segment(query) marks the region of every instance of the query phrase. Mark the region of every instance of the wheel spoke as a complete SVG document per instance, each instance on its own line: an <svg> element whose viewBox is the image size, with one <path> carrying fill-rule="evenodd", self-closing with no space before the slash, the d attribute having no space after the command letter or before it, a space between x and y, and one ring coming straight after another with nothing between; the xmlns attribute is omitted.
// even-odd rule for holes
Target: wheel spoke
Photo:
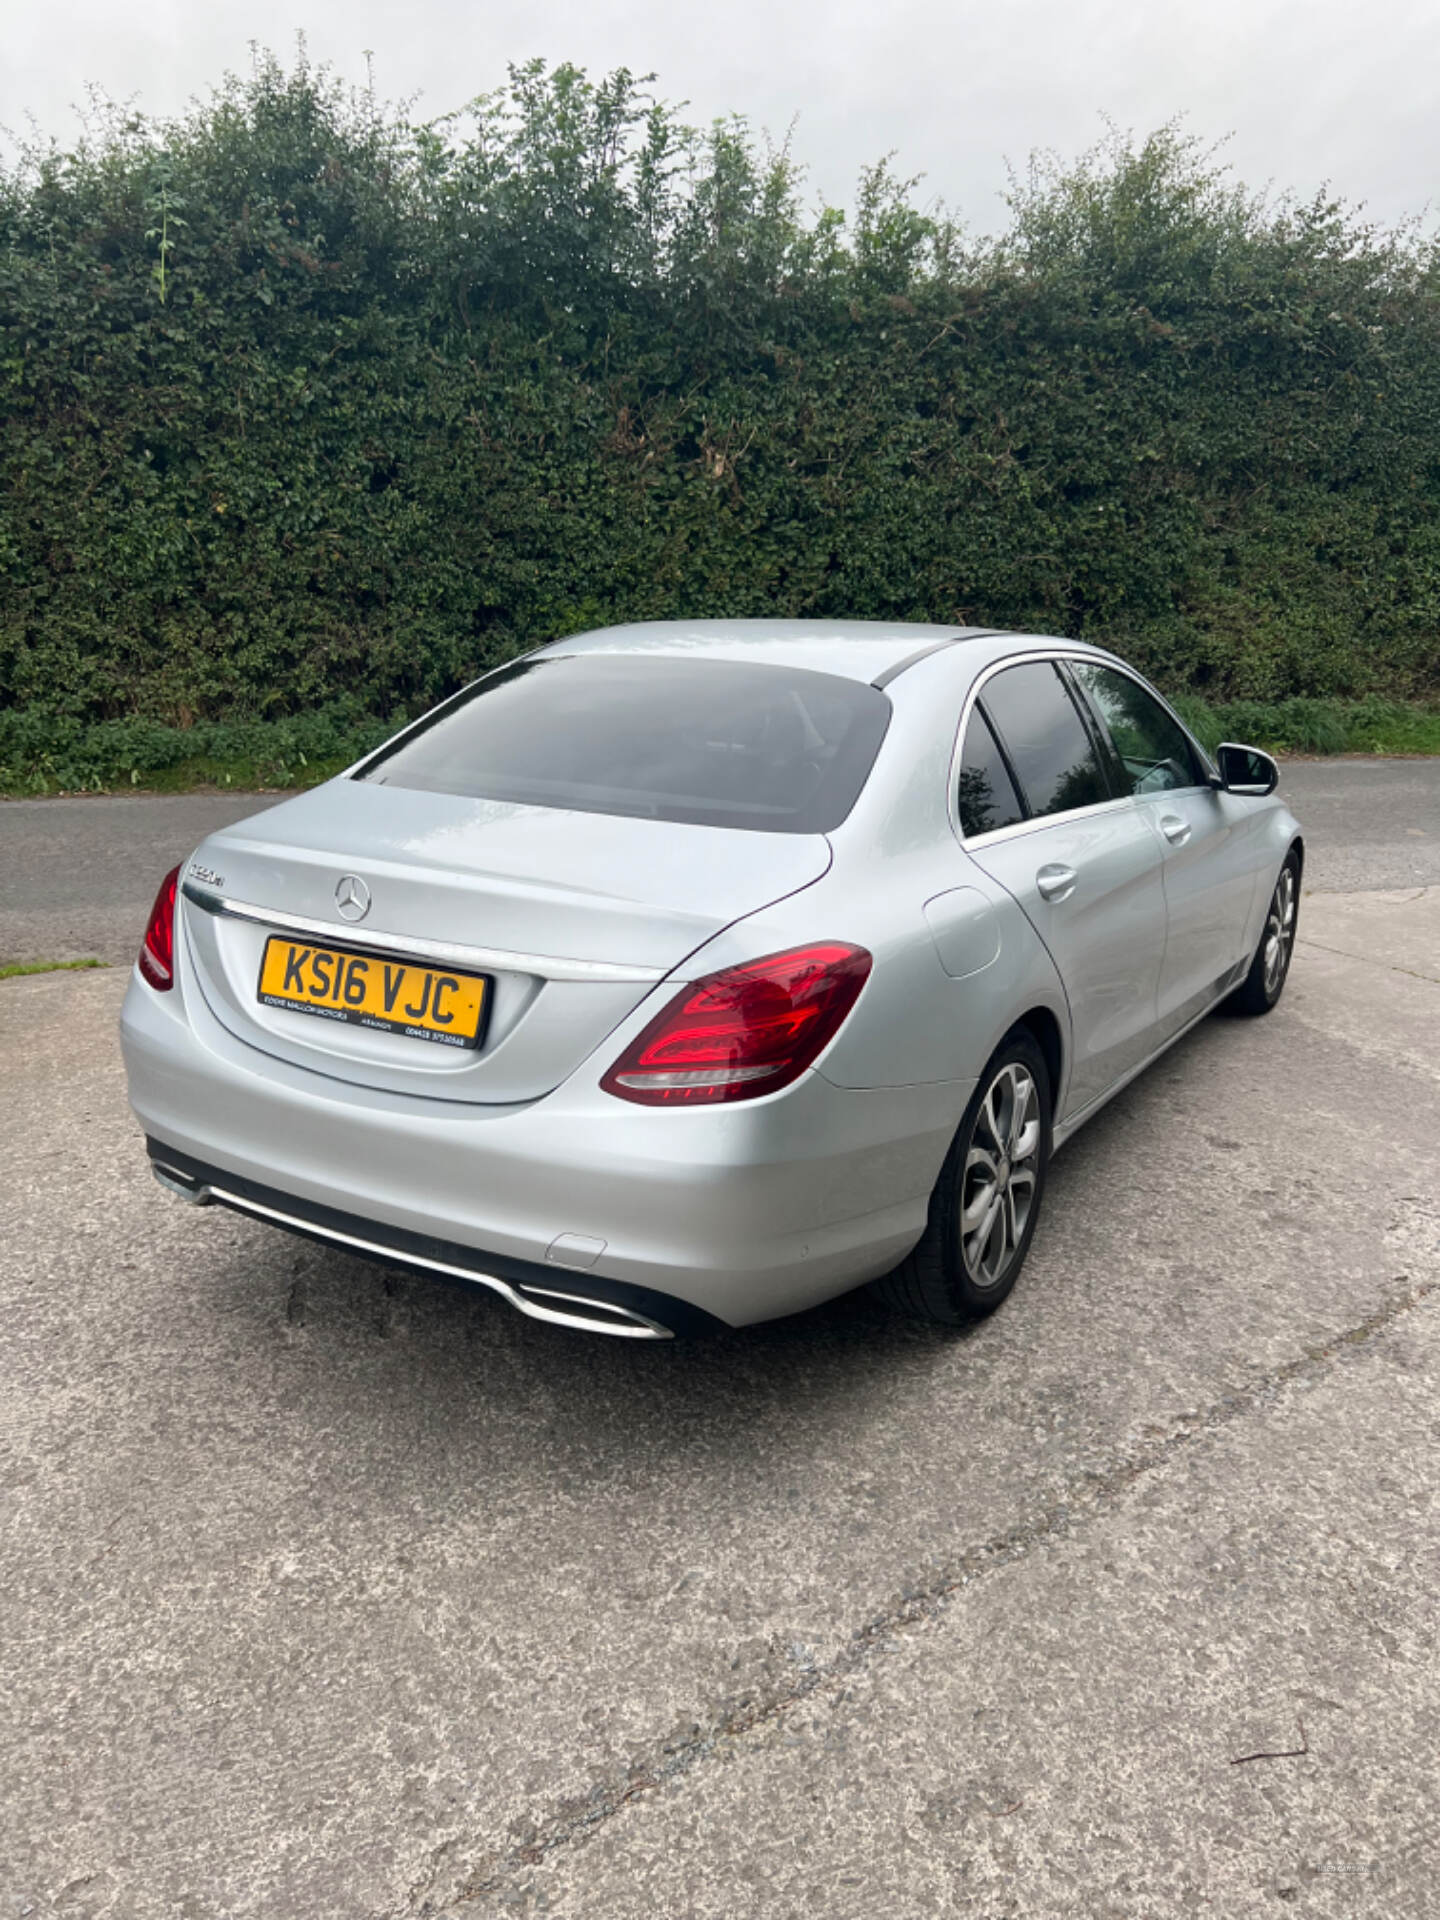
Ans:
<svg viewBox="0 0 1440 1920"><path fill-rule="evenodd" d="M991 1282L997 1280L1003 1272L1007 1262L1006 1197L1003 1193L998 1195L989 1229L981 1244L980 1262L982 1270Z"/></svg>
<svg viewBox="0 0 1440 1920"><path fill-rule="evenodd" d="M1006 1132L1003 1119L1005 1076L1002 1072L991 1085L982 1104L981 1115L993 1146L997 1158L1005 1152Z"/></svg>
<svg viewBox="0 0 1440 1920"><path fill-rule="evenodd" d="M999 1192L998 1185L991 1183L978 1188L963 1210L961 1217L961 1232L967 1240L973 1239L988 1223Z"/></svg>
<svg viewBox="0 0 1440 1920"><path fill-rule="evenodd" d="M1025 1233L1033 1203L1036 1184L1034 1172L1028 1169L1019 1169L1014 1174L1007 1192L1007 1198L1010 1208L1012 1241L1017 1248Z"/></svg>
<svg viewBox="0 0 1440 1920"><path fill-rule="evenodd" d="M1013 1184L1008 1186L1005 1195L1005 1226L1006 1254L1007 1260L1018 1245L1023 1229L1023 1217L1018 1214L1015 1188Z"/></svg>
<svg viewBox="0 0 1440 1920"><path fill-rule="evenodd" d="M966 1236L969 1244L974 1250L975 1263L983 1266L988 1246L996 1224L1002 1213L1004 1197L1003 1192L992 1188L986 1196L986 1204L978 1226Z"/></svg>
<svg viewBox="0 0 1440 1920"><path fill-rule="evenodd" d="M988 1211L992 1199L998 1188L999 1171L996 1159L982 1147L972 1144L966 1159L962 1187L961 1233L967 1240L974 1235Z"/></svg>
<svg viewBox="0 0 1440 1920"><path fill-rule="evenodd" d="M1012 1162L1026 1156L1021 1150L1021 1143L1027 1127L1031 1110L1035 1102L1035 1085L1028 1073L1016 1070L1012 1084L1013 1096L1010 1117L1009 1137L1006 1145Z"/></svg>

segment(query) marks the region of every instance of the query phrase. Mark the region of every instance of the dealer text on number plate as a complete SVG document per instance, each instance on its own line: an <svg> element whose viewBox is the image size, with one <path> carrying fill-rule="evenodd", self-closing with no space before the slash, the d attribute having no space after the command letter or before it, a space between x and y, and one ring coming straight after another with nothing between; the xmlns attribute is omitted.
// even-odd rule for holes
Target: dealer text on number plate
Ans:
<svg viewBox="0 0 1440 1920"><path fill-rule="evenodd" d="M307 944L273 935L266 943L257 994L263 1004L458 1047L475 1047L481 1032L488 984L486 978Z"/></svg>

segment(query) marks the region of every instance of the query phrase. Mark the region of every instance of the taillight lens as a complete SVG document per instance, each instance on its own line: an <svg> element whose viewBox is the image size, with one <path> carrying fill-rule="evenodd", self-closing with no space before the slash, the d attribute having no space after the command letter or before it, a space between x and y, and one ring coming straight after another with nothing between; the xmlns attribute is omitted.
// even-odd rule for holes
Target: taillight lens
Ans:
<svg viewBox="0 0 1440 1920"><path fill-rule="evenodd" d="M829 1043L852 1008L871 970L872 958L866 950L836 941L800 947L716 973L683 989L646 1028L604 1076L601 1087L620 1098L648 1105L687 1106L733 1102L767 1095L793 1082Z"/></svg>
<svg viewBox="0 0 1440 1920"><path fill-rule="evenodd" d="M180 869L177 865L162 881L149 917L138 959L139 970L149 985L157 991L168 991L174 984L174 926L176 893Z"/></svg>

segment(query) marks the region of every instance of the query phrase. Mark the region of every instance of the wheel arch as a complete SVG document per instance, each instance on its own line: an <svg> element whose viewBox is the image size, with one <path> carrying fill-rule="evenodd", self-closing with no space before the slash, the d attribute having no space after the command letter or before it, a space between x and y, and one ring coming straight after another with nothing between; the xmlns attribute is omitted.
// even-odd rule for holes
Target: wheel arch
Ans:
<svg viewBox="0 0 1440 1920"><path fill-rule="evenodd" d="M1064 1043L1059 1021L1051 1008L1037 1004L1024 1014L1013 1024L1029 1031L1039 1047L1045 1061L1050 1082L1051 1121L1058 1116L1062 1076L1064 1067Z"/></svg>

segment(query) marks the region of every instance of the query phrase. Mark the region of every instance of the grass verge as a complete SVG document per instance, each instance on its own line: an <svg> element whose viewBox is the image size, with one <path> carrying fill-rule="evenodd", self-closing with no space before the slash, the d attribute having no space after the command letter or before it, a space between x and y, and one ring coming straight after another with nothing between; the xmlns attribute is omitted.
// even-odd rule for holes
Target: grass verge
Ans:
<svg viewBox="0 0 1440 1920"><path fill-rule="evenodd" d="M60 961L44 961L13 963L0 965L0 979L47 973L59 970L84 970L108 967L109 963L96 958L83 958L78 960Z"/></svg>
<svg viewBox="0 0 1440 1920"><path fill-rule="evenodd" d="M88 724L28 708L0 713L0 795L19 797L65 793L130 791L186 791L201 787L300 789L327 779L378 745L403 723L405 715L384 721L339 710L320 710L294 718L272 721L200 722L185 728L137 718Z"/></svg>
<svg viewBox="0 0 1440 1920"><path fill-rule="evenodd" d="M1172 702L1203 744L1212 751L1224 739L1280 753L1326 755L1351 753L1386 756L1440 755L1440 709L1377 699L1345 701L1295 697L1274 703L1236 702L1213 705L1193 695L1180 695Z"/></svg>
<svg viewBox="0 0 1440 1920"><path fill-rule="evenodd" d="M328 779L381 743L405 721L402 714L383 721L334 708L276 721L200 722L187 728L136 719L87 724L33 710L0 712L0 795L15 797L68 793L131 791L178 792L199 788L302 789ZM1345 701L1297 697L1277 702L1210 703L1194 695L1179 695L1174 703L1201 740L1210 749L1226 738L1290 754L1440 755L1440 708L1375 699Z"/></svg>

